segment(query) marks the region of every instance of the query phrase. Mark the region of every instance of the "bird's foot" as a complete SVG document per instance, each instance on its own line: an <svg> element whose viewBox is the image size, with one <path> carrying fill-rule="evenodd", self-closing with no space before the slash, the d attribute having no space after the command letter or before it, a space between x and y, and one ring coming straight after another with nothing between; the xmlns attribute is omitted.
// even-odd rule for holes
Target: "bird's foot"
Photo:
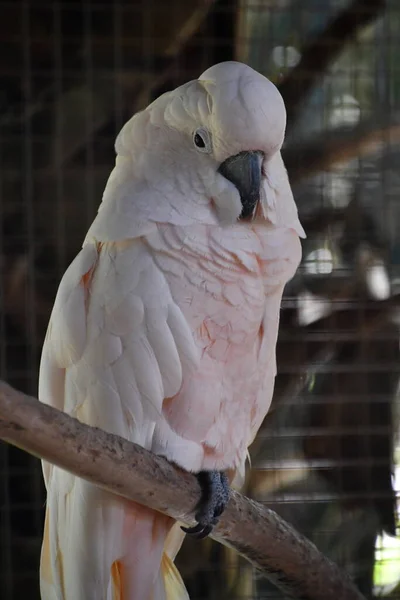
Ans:
<svg viewBox="0 0 400 600"><path fill-rule="evenodd" d="M217 471L202 471L196 474L201 488L202 494L195 516L197 522L196 526L190 528L182 527L182 530L186 533L197 539L202 539L209 535L213 528L218 522L220 516L223 512L229 500L230 492L229 481L225 473Z"/></svg>

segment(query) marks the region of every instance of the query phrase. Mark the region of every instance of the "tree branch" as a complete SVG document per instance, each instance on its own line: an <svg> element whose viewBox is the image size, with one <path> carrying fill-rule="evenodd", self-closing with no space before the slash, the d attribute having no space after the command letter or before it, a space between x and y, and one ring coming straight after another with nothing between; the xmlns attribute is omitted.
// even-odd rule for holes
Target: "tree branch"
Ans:
<svg viewBox="0 0 400 600"><path fill-rule="evenodd" d="M112 492L146 505L190 525L194 525L193 512L199 498L199 486L194 476L179 469L165 460L122 438L85 425L63 413L13 389L7 384L0 381L0 438ZM267 576L279 588L291 597L306 600L362 600L362 596L356 589L345 574L335 565L320 553L314 545L294 530L274 512L248 499L236 492L232 492L232 497L219 525L215 529L212 538L236 550Z"/></svg>

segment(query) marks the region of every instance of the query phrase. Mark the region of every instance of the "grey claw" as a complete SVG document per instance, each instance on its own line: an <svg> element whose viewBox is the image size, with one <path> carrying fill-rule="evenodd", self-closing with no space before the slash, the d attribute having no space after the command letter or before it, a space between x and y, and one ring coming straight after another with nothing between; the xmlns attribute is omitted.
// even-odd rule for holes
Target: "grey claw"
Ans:
<svg viewBox="0 0 400 600"><path fill-rule="evenodd" d="M196 526L190 528L180 527L186 534L190 535L196 539L202 539L211 533L214 525L216 525L228 502L230 494L229 481L225 473L214 471L202 471L197 476L202 491L202 495L195 518L198 522Z"/></svg>

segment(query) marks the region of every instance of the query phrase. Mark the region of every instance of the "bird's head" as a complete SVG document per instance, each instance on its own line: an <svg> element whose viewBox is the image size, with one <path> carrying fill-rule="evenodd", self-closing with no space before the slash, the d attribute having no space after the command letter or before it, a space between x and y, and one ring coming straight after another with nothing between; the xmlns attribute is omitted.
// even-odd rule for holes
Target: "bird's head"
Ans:
<svg viewBox="0 0 400 600"><path fill-rule="evenodd" d="M246 65L236 62L224 62L207 69L199 78L159 97L147 109L136 115L123 127L116 141L117 162L106 188L103 203L123 194L126 202L131 201L137 217L143 220L187 225L192 223L213 224L227 226L241 222L256 221L295 229L300 236L304 235L280 152L285 133L286 113L282 97L277 89L269 80Z"/></svg>

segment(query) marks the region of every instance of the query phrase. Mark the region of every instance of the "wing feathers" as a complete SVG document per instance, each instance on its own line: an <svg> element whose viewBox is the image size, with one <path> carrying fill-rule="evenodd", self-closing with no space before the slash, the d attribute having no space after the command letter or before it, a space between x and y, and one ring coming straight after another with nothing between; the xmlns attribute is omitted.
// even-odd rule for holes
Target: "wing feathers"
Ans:
<svg viewBox="0 0 400 600"><path fill-rule="evenodd" d="M178 306L173 303L171 303L168 308L167 323L173 336L179 355L182 366L187 369L189 373L193 371L198 367L200 360L200 353L193 341L193 336L187 321Z"/></svg>
<svg viewBox="0 0 400 600"><path fill-rule="evenodd" d="M145 416L151 420L157 420L161 414L164 395L162 380L159 366L156 359L155 354L145 334L143 333L130 341L129 345L125 346L124 352L126 353L131 364L135 375L137 386L142 398L143 409Z"/></svg>
<svg viewBox="0 0 400 600"><path fill-rule="evenodd" d="M148 340L154 352L155 358L159 366L163 387L164 398L168 398L177 394L181 386L182 380L182 368L181 361L173 334L167 322L164 318L160 318L153 310L147 314L146 325L147 323L147 334Z"/></svg>
<svg viewBox="0 0 400 600"><path fill-rule="evenodd" d="M121 435L150 449L156 421L165 420L162 410L164 399L176 395L182 384L182 371L184 366L191 369L198 364L199 357L190 328L183 314L173 301L164 275L152 258L151 250L139 240L117 244L104 244L99 248L88 242L67 271L60 286L50 323L42 355L40 396L43 401L55 405L84 421Z"/></svg>
<svg viewBox="0 0 400 600"><path fill-rule="evenodd" d="M86 314L85 305L87 280L85 276L93 269L98 256L96 246L85 246L67 270L63 278L57 294L45 342L50 345L50 353L54 355L59 367L67 367L81 357L85 347L86 337Z"/></svg>

